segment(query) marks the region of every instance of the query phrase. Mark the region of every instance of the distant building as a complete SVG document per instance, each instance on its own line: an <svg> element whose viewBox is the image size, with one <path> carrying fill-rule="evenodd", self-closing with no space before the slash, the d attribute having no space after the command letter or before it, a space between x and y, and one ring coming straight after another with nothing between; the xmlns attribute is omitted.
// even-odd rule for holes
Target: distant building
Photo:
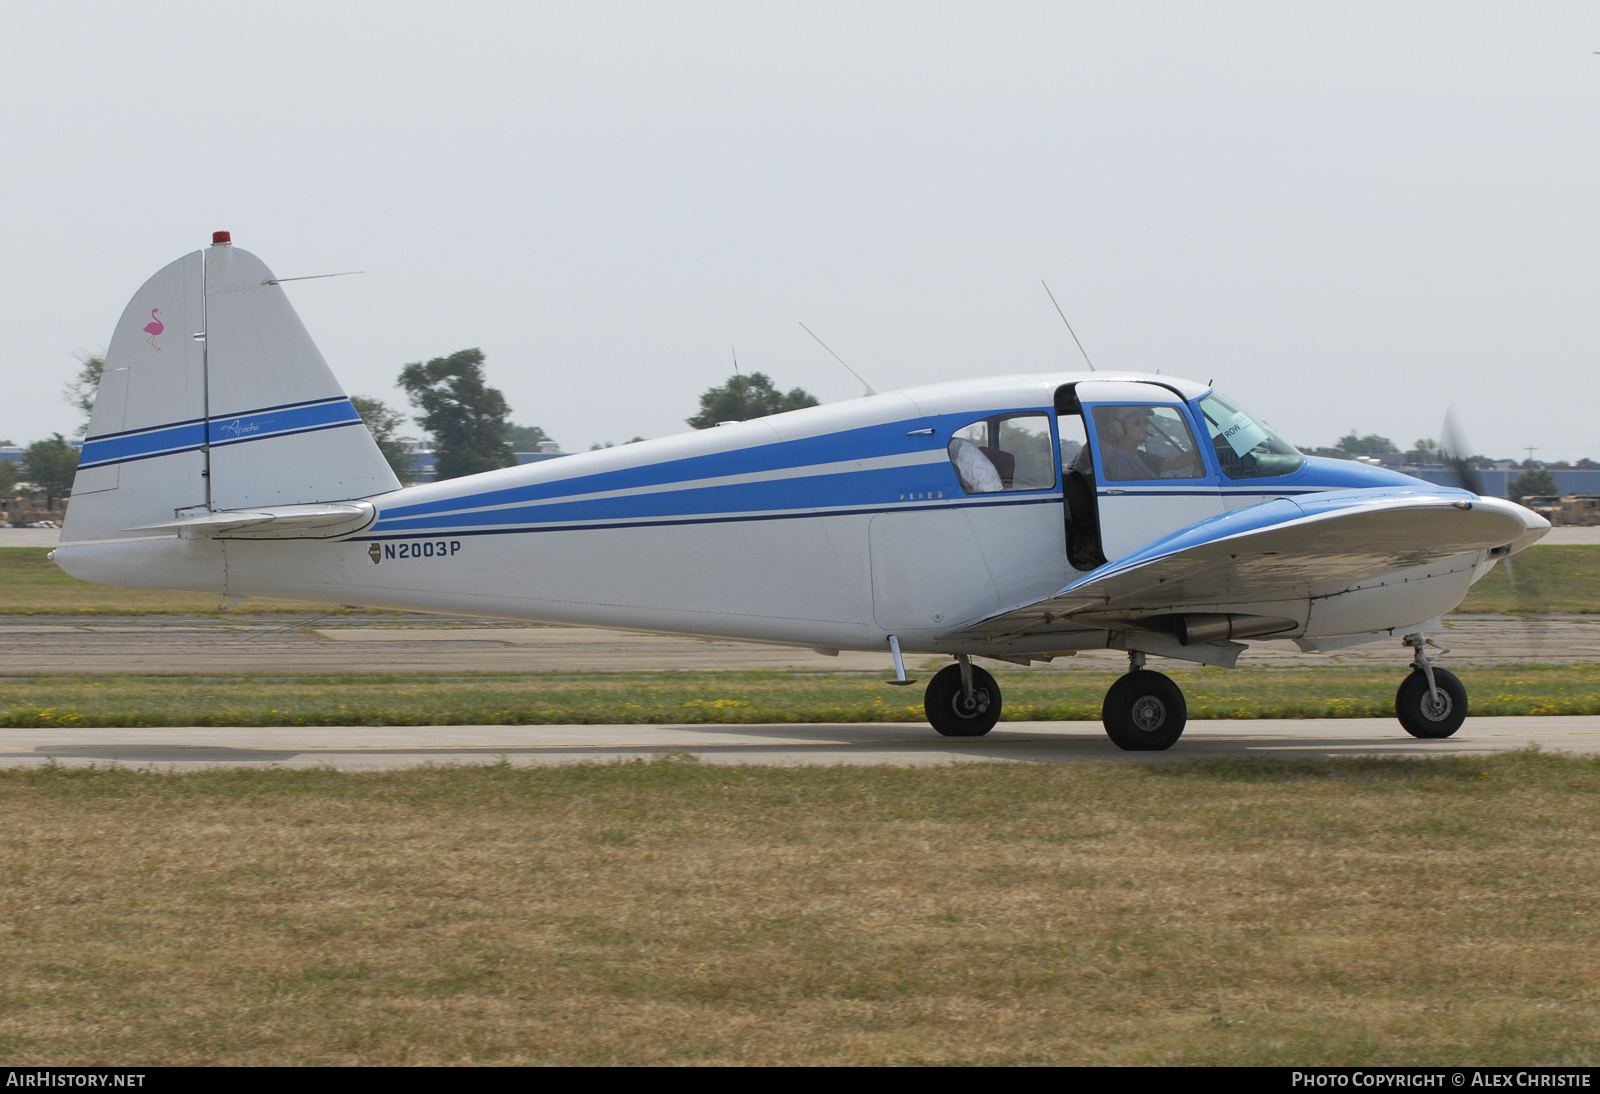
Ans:
<svg viewBox="0 0 1600 1094"><path fill-rule="evenodd" d="M1600 497L1582 494L1563 496L1531 496L1524 499L1522 503L1544 516L1555 526L1600 526Z"/></svg>
<svg viewBox="0 0 1600 1094"><path fill-rule="evenodd" d="M1562 495L1580 494L1589 495L1600 495L1600 470L1563 469L1545 467L1546 471L1553 477ZM1525 469L1509 461L1502 461L1494 467L1474 469L1487 496L1509 497L1510 483L1525 473ZM1439 485L1460 485L1459 477L1453 468L1434 463L1420 466L1402 466L1394 468L1412 476Z"/></svg>
<svg viewBox="0 0 1600 1094"><path fill-rule="evenodd" d="M56 498L56 509L45 509L47 496L28 491L11 496L0 496L0 528L24 527L44 521L52 522L51 526L57 526L63 522L69 498Z"/></svg>
<svg viewBox="0 0 1600 1094"><path fill-rule="evenodd" d="M419 483L437 481L436 453L426 446L427 442L418 438L404 437L398 439L412 457L412 478ZM538 442L538 452L515 452L519 465L538 462L566 455L555 441Z"/></svg>
<svg viewBox="0 0 1600 1094"><path fill-rule="evenodd" d="M24 446L12 445L0 446L0 460L8 460L20 462L23 457L25 450ZM81 449L84 442L82 438L65 438L66 443L70 448Z"/></svg>

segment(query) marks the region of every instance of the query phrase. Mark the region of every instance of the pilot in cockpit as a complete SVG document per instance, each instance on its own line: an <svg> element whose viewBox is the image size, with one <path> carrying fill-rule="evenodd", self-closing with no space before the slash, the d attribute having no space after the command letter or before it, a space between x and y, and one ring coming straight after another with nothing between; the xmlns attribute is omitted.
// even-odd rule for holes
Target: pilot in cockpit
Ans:
<svg viewBox="0 0 1600 1094"><path fill-rule="evenodd" d="M1160 430L1160 444L1152 443L1151 426L1156 407L1136 406L1095 407L1095 426L1100 439L1102 463L1108 481L1125 481L1167 477L1195 477L1202 474L1197 454L1185 428L1180 425L1176 431ZM1092 475L1089 447L1084 445L1070 462L1069 469Z"/></svg>

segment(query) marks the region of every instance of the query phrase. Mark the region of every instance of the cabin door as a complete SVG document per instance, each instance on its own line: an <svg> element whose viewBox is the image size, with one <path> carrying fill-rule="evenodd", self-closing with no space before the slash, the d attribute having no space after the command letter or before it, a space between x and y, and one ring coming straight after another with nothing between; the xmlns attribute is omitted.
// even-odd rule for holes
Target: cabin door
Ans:
<svg viewBox="0 0 1600 1094"><path fill-rule="evenodd" d="M1063 497L1063 515L1067 560L1073 571L1091 571L1106 562L1100 547L1093 469L1087 462L1087 434L1080 408L1073 392L1073 385L1066 385L1056 393L1057 428Z"/></svg>
<svg viewBox="0 0 1600 1094"><path fill-rule="evenodd" d="M1092 472L1100 548L1106 561L1116 559L1178 529L1224 512L1219 482L1197 446L1189 409L1177 394L1156 384L1130 381L1088 381L1076 383L1074 391L1088 435L1087 447L1067 463L1069 478Z"/></svg>

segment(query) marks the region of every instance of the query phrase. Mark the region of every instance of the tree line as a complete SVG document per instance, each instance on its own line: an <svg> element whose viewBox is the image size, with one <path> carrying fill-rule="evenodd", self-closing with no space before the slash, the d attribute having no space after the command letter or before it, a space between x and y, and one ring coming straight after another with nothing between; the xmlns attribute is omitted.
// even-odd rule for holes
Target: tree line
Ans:
<svg viewBox="0 0 1600 1094"><path fill-rule="evenodd" d="M413 420L432 437L437 480L448 479L516 465L515 451L531 451L550 438L541 427L512 424L508 404L501 391L487 384L483 370L485 355L475 347L440 358L404 365L397 383L418 413ZM705 429L726 421L741 421L818 404L818 399L799 387L781 393L764 373L746 375L737 373L724 384L710 388L700 396L701 412L685 420L692 428ZM396 437L405 416L377 399L360 396L351 398L400 481L414 481L413 458Z"/></svg>

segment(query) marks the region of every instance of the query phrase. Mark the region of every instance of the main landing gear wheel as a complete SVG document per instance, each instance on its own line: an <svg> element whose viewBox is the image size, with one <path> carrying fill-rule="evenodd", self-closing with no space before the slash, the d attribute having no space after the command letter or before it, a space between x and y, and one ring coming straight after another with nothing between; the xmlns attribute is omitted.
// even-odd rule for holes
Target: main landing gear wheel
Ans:
<svg viewBox="0 0 1600 1094"><path fill-rule="evenodd" d="M1437 694L1430 688L1427 674L1419 669L1413 669L1398 688L1395 700L1396 715L1405 730L1414 737L1430 739L1448 738L1459 729L1468 713L1467 693L1459 679L1449 671L1434 666L1432 673L1437 689Z"/></svg>
<svg viewBox="0 0 1600 1094"><path fill-rule="evenodd" d="M1165 674L1138 668L1118 679L1107 692L1102 709L1102 720L1108 736L1120 749L1131 751L1157 751L1169 749L1182 736L1187 720L1186 702L1180 688Z"/></svg>
<svg viewBox="0 0 1600 1094"><path fill-rule="evenodd" d="M986 735L999 720L1001 709L1001 692L993 676L981 667L968 666L971 678L971 696L964 693L961 664L953 664L939 671L930 681L925 692L925 711L929 722L939 734L951 737L976 737Z"/></svg>

